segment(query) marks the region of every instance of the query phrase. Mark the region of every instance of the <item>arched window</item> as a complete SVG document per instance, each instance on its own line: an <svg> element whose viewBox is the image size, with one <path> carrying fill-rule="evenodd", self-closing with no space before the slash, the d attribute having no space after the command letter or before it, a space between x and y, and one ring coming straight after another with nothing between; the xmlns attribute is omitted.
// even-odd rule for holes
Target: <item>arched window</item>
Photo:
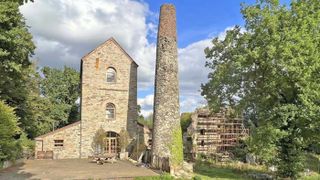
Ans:
<svg viewBox="0 0 320 180"><path fill-rule="evenodd" d="M110 68L107 69L107 82L110 83L115 83L116 81L116 70L115 69L110 67Z"/></svg>
<svg viewBox="0 0 320 180"><path fill-rule="evenodd" d="M106 118L109 119L115 119L115 105L111 103L108 103L106 106Z"/></svg>

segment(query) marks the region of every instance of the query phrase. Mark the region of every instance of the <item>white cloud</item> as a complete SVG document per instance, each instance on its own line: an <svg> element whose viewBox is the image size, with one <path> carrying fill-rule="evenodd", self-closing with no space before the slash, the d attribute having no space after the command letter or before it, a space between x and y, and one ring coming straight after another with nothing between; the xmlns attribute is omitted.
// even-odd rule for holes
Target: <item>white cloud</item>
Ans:
<svg viewBox="0 0 320 180"><path fill-rule="evenodd" d="M188 112L192 111L196 108L201 104L205 103L204 99L200 94L200 89L201 83L205 83L207 81L207 77L209 72L209 69L205 67L205 63L206 59L205 58L204 49L209 46L211 39L206 39L191 44L184 48L178 49L179 66L180 88L180 102L181 112Z"/></svg>
<svg viewBox="0 0 320 180"><path fill-rule="evenodd" d="M152 94L148 95L143 98L138 98L138 99L137 101L140 106L144 108L149 108L153 106L154 96L155 95Z"/></svg>
<svg viewBox="0 0 320 180"><path fill-rule="evenodd" d="M141 113L145 118L149 116L153 113L153 109L145 109L147 110L142 109L141 112Z"/></svg>
<svg viewBox="0 0 320 180"><path fill-rule="evenodd" d="M154 42L156 38L158 14L150 12L147 4L142 1L126 0L81 0L77 1L69 0L52 0L40 1L40 0L33 3L27 3L20 8L33 35L37 47L34 58L37 59L40 66L62 67L64 65L70 66L79 69L81 57L93 49L98 45L110 37L114 37L133 58L139 64L138 73L138 90L149 92L153 90L156 52L156 45ZM192 43L184 48L178 49L180 86L180 96L181 112L192 111L201 104L205 104L205 101L200 94L200 84L206 82L209 70L204 67L206 59L205 58L204 49L209 46L211 38ZM143 98L139 98L138 102L142 107L142 113L147 116L152 112L153 100L153 95L149 94ZM221 40L225 35L225 31L217 35ZM233 28L229 27L226 30Z"/></svg>
<svg viewBox="0 0 320 180"><path fill-rule="evenodd" d="M62 67L64 64L79 69L81 57L109 38L113 36L135 60L140 65L139 72L139 79L140 87L144 87L148 84L152 83L155 57L155 45L147 40L147 35L154 36L156 25L151 22L146 22L146 16L153 13L149 13L148 5L140 1L126 0L81 0L77 1L69 0L48 0L44 1L37 1L23 5L20 9L26 19L27 25L31 27L30 29L37 47L34 58L37 59L40 66Z"/></svg>

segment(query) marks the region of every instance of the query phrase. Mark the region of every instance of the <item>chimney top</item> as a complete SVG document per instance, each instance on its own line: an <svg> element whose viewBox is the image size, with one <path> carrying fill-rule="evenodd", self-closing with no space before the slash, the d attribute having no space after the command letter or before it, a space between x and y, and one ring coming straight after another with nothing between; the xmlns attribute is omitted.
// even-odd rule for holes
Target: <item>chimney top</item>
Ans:
<svg viewBox="0 0 320 180"><path fill-rule="evenodd" d="M160 9L159 25L158 34L159 37L163 37L176 38L176 13L175 6L172 4L163 4Z"/></svg>

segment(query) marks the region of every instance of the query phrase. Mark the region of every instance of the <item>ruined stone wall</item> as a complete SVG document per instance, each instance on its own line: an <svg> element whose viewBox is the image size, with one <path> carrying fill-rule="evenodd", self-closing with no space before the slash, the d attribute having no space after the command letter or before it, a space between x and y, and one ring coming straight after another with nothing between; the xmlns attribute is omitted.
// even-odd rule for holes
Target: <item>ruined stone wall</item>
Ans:
<svg viewBox="0 0 320 180"><path fill-rule="evenodd" d="M53 158L56 159L60 159L79 158L80 156L79 152L80 148L80 122L77 122L72 124L56 130L52 132L46 134L42 136L40 136L36 138L35 154L36 158L39 151L53 151ZM55 146L54 140L63 140L63 146Z"/></svg>
<svg viewBox="0 0 320 180"><path fill-rule="evenodd" d="M238 144L238 140L248 135L248 129L244 128L243 119L238 117L230 116L230 111L227 109L221 109L220 112L215 113L211 112L208 108L198 108L192 115L192 123L188 129L188 133L192 139L192 152L195 156L198 154L213 154L222 153L226 152Z"/></svg>
<svg viewBox="0 0 320 180"><path fill-rule="evenodd" d="M155 157L168 157L172 158L172 152L170 151L170 147L174 142L174 135L176 131L181 133L179 105L179 93L178 70L177 49L176 18L175 7L170 4L161 5L158 33L156 63L155 86L154 109L154 115L153 142L152 146L153 164L156 167Z"/></svg>
<svg viewBox="0 0 320 180"><path fill-rule="evenodd" d="M122 128L128 131L131 137L135 137L137 114L137 66L114 39L110 39L82 59L82 74L81 101L81 157L85 158L93 154L92 145L93 138L97 130L101 127L106 131L112 131L119 133ZM116 109L115 114L115 119L109 120L106 117L106 107L107 103L113 103ZM106 72L109 67L116 69L116 83L108 83L106 80Z"/></svg>

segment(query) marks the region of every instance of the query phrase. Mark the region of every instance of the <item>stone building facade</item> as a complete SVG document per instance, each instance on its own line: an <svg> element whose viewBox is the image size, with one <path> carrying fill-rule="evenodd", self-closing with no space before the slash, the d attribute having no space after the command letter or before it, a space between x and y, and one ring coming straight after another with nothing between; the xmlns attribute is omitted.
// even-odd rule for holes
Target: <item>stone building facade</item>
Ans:
<svg viewBox="0 0 320 180"><path fill-rule="evenodd" d="M116 154L119 150L119 143L117 137L122 129L128 131L131 140L136 137L137 119L137 69L138 65L135 62L113 38L111 38L86 55L81 60L81 92L80 105L81 121L69 126L57 130L36 138L36 152L40 149L43 151L53 151L54 157L59 158L86 158L93 155L95 149L93 145L93 139L98 129L102 128L106 133L107 139L109 138L106 151ZM53 147L55 140L63 140L62 151ZM63 155L55 156L61 151ZM65 137L59 135L65 133Z"/></svg>
<svg viewBox="0 0 320 180"><path fill-rule="evenodd" d="M44 159L45 157L44 157L46 152L52 152L52 157L46 157L48 158L58 159L79 158L80 156L80 121L77 122L64 127L43 135L36 138L35 137L36 142L35 149L35 157L39 159Z"/></svg>

